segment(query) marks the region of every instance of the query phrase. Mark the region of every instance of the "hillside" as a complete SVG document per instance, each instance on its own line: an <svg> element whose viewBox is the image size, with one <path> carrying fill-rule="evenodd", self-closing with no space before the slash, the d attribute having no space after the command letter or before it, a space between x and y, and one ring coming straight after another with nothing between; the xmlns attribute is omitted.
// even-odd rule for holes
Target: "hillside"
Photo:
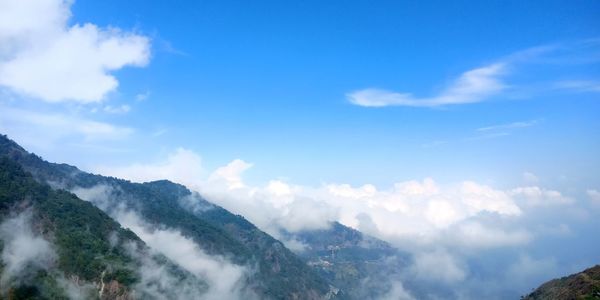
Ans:
<svg viewBox="0 0 600 300"><path fill-rule="evenodd" d="M521 299L534 300L550 299L561 300L596 300L600 299L600 265L596 265L579 273L556 279L547 282L543 284L530 294Z"/></svg>
<svg viewBox="0 0 600 300"><path fill-rule="evenodd" d="M329 280L335 286L341 289L345 296L350 299L378 299L392 288L393 281L398 278L400 272L407 264L407 257L387 243L336 222L333 222L329 229L305 231L297 233L287 233L287 238L297 241L306 246L297 254L306 259L310 265L318 271L320 275Z"/></svg>
<svg viewBox="0 0 600 300"><path fill-rule="evenodd" d="M141 184L119 179L86 173L72 166L47 162L35 155L28 152L5 136L0 136L0 157L5 157L17 163L40 183L47 183L57 190L62 189L72 191L99 207L114 218L121 211L133 211L150 224L179 231L184 237L192 239L209 255L217 255L229 259L232 263L255 270L248 279L247 285L262 298L279 299L320 299L333 297L328 282L307 266L305 262L290 251L280 242L260 230L240 216L233 214L203 199L197 193L193 193L182 186L168 181L160 181Z"/></svg>
<svg viewBox="0 0 600 300"><path fill-rule="evenodd" d="M206 290L206 284L178 267L162 256L151 254L143 242L132 232L123 228L100 209L68 192L61 190L53 190L49 186L37 182L18 165L5 157L0 157L0 229L2 260L0 289L3 293L0 297L6 297L10 299L58 299L77 298L128 299L135 296L150 299L176 298L163 293L161 283L145 274L143 268L161 264L164 268L163 275L177 280L179 288L185 285L193 286L199 294Z"/></svg>

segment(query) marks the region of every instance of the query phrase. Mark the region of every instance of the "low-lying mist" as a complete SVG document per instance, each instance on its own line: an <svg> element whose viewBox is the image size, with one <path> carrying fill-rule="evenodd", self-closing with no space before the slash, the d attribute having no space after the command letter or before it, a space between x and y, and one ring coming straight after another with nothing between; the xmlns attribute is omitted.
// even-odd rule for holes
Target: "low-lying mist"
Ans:
<svg viewBox="0 0 600 300"><path fill-rule="evenodd" d="M202 281L207 284L207 290L200 290L192 286L181 287L177 285L177 279L171 278L161 272L161 267L157 267L157 263L152 261L143 261L142 267L143 281L155 280L159 283L156 291L148 291L149 294L161 295L165 290L172 297L174 291L181 295L174 297L180 299L187 299L196 298L200 294L202 299L253 299L257 296L246 286L247 279L252 273L250 266L242 266L234 264L223 256L207 254L198 243L185 236L178 230L159 224L151 224L146 221L133 208L129 208L115 196L115 191L119 188L106 185L99 185L89 188L76 188L71 191L82 199L91 202L108 213L125 228L130 229L148 245L155 253L163 255L183 269L188 271Z"/></svg>

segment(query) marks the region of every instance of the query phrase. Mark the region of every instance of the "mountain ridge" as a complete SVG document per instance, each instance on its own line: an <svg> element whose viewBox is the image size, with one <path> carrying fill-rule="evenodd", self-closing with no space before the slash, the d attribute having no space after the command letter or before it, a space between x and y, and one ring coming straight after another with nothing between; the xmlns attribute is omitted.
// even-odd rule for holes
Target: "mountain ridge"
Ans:
<svg viewBox="0 0 600 300"><path fill-rule="evenodd" d="M327 281L323 279L280 242L262 231L242 217L231 213L220 207L205 200L199 195L178 184L165 180L143 183L135 183L125 180L84 172L73 166L48 162L36 155L30 153L6 136L0 135L0 157L6 157L17 163L25 170L31 173L38 182L49 184L56 188L82 192L97 187L109 187L108 201L100 205L109 215L117 209L126 209L135 211L151 224L160 225L179 230L183 235L192 239L210 255L223 255L239 265L254 265L257 271L251 277L253 289L265 298L282 299L322 299L335 297ZM193 212L181 206L181 198L190 197L197 204L209 205L212 209ZM98 204L93 199L83 199Z"/></svg>
<svg viewBox="0 0 600 300"><path fill-rule="evenodd" d="M7 292L8 299L63 299L70 298L131 299L135 289L140 297L149 298L148 292L161 284L144 275L139 269L144 262L159 263L165 267L164 271L166 275L176 278L183 284L194 285L200 293L206 288L203 282L193 279L191 274L177 266L161 255L153 255L141 239L129 230L122 227L102 211L88 202L79 199L73 194L63 190L55 190L36 181L17 164L4 157L0 157L0 218L2 222L1 243L3 263L0 269L2 273L2 292ZM13 226L9 226L10 232L4 229L16 220L20 220ZM73 296L68 294L74 291L79 295ZM44 260L43 265L37 260Z"/></svg>
<svg viewBox="0 0 600 300"><path fill-rule="evenodd" d="M545 299L566 300L600 300L600 265L596 265L581 272L555 279L549 281L541 285L531 293L521 298L524 300L541 300Z"/></svg>

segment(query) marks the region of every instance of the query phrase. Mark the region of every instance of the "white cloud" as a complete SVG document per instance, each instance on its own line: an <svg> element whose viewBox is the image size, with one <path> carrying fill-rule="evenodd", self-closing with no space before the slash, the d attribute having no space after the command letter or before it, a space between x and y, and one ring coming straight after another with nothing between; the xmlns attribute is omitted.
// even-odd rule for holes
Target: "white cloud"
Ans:
<svg viewBox="0 0 600 300"><path fill-rule="evenodd" d="M568 81L561 81L556 84L556 88L561 89L573 90L579 92L600 92L600 81L596 80L597 81L591 80L572 80Z"/></svg>
<svg viewBox="0 0 600 300"><path fill-rule="evenodd" d="M149 92L151 91L144 91L146 92L136 94L135 96L135 100L140 102L148 99L151 93Z"/></svg>
<svg viewBox="0 0 600 300"><path fill-rule="evenodd" d="M78 187L70 190L83 200L91 202L109 214L125 228L130 229L156 253L160 253L208 285L208 290L191 282L184 281L147 255L141 255L134 243L128 246L131 255L141 261L141 282L137 285L136 289L160 298L170 295L178 299L187 299L200 297L204 299L253 299L254 295L246 289L245 280L250 274L247 268L232 263L224 257L217 255L209 255L202 249L202 245L183 235L180 231L144 221L136 212L124 209L124 204L119 202L113 197L114 193L118 192L118 188L107 185L99 185L89 188ZM183 198L182 206L191 208L195 206L192 199ZM196 204L195 209L199 209ZM166 290L169 294L165 295Z"/></svg>
<svg viewBox="0 0 600 300"><path fill-rule="evenodd" d="M6 218L0 225L0 240L3 244L1 258L3 265L2 273L0 279L1 293L7 293L5 289L22 283L31 284L35 279L34 277L38 271L43 270L50 272L58 285L63 288L69 299L87 299L91 295L97 293L97 286L83 280L67 279L63 273L56 269L58 256L55 249L54 245L49 241L40 233L36 232L34 224L32 222L33 214L31 209L28 209L15 216Z"/></svg>
<svg viewBox="0 0 600 300"><path fill-rule="evenodd" d="M469 221L459 225L449 234L462 245L467 245L471 248L494 248L520 245L528 243L532 238L531 234L525 230L507 231L500 228L489 228L477 222Z"/></svg>
<svg viewBox="0 0 600 300"><path fill-rule="evenodd" d="M508 130L513 129L524 128L533 126L537 125L539 121L537 120L532 120L528 121L521 121L504 124L494 125L478 128L477 131L489 131Z"/></svg>
<svg viewBox="0 0 600 300"><path fill-rule="evenodd" d="M405 289L403 285L400 281L397 281L392 283L392 288L385 294L383 295L378 299L383 300L413 300L417 299L415 298Z"/></svg>
<svg viewBox="0 0 600 300"><path fill-rule="evenodd" d="M1 278L1 282L3 287L9 286L14 280L18 282L31 280L28 276L41 269L48 270L52 267L56 260L57 256L50 243L41 236L33 232L31 225L32 215L31 211L28 210L14 217L4 220L0 226L0 236L3 246L1 255L3 266Z"/></svg>
<svg viewBox="0 0 600 300"><path fill-rule="evenodd" d="M140 298L159 299L194 299L207 292L207 286L203 284L205 281L200 281L196 278L190 278L182 279L180 272L174 273L172 268L161 261L157 261L154 257L149 257L149 255L144 255L139 251L139 247L134 243L130 243L125 245L129 255L138 261L138 268L139 280L133 288L135 295ZM70 299L86 299L84 296Z"/></svg>
<svg viewBox="0 0 600 300"><path fill-rule="evenodd" d="M453 283L463 281L467 275L466 267L461 265L452 255L442 250L436 250L432 252L425 252L416 254L414 263L411 268L411 270L417 278L429 281L440 281L443 283Z"/></svg>
<svg viewBox="0 0 600 300"><path fill-rule="evenodd" d="M124 105L116 106L106 105L103 109L104 112L112 114L123 114L128 112L132 109L131 108L129 105L123 104Z"/></svg>
<svg viewBox="0 0 600 300"><path fill-rule="evenodd" d="M335 184L326 185L328 192L335 196L351 198L356 198L369 197L375 195L377 191L376 187L370 184L363 185L363 186L358 188L354 188L348 184L341 184L337 185Z"/></svg>
<svg viewBox="0 0 600 300"><path fill-rule="evenodd" d="M134 133L134 129L103 122L91 120L84 117L80 117L75 114L67 114L50 112L25 110L0 105L0 131L11 136L18 137L20 141L28 145L32 145L43 148L58 142L64 142L65 139L71 139L82 140L85 142L92 142L121 140L130 136Z"/></svg>
<svg viewBox="0 0 600 300"><path fill-rule="evenodd" d="M459 76L444 89L429 97L419 97L407 92L398 92L376 88L366 88L345 94L349 102L358 106L371 107L402 106L421 107L434 107L482 102L509 90L505 78L511 70L518 66L550 66L558 64L575 66L579 64L590 64L598 61L596 53L599 45L597 40L579 40L579 41L533 47L505 56L494 63L466 71ZM600 82L595 79L590 80L565 80L543 86L541 89L534 84L529 83L511 84L509 89L514 93L508 97L529 97L532 90L537 90L537 92L560 89L578 92L600 92ZM568 71L560 70L564 73Z"/></svg>
<svg viewBox="0 0 600 300"><path fill-rule="evenodd" d="M537 186L527 186L525 187L520 187L510 190L509 193L510 195L520 201L529 206L540 206L563 205L568 205L574 203L574 199L564 196L560 192L553 190L544 189Z"/></svg>
<svg viewBox="0 0 600 300"><path fill-rule="evenodd" d="M278 238L284 237L281 230L295 232L328 228L331 221L336 221L389 242L411 256L410 265L401 271L404 283L429 286L433 282L458 291L467 298L482 293L506 292L514 281L507 277L505 285L491 286L484 292L472 286L489 280L485 269L501 261L507 262L493 274L508 272L510 264L519 252L540 247L540 239L571 237L576 227L570 223L571 219L590 221L572 213L562 214L564 206L575 204L574 200L557 191L536 186L530 186L502 189L472 181L466 181L449 184L440 184L430 178L399 182L388 188L378 187L372 184L358 185L327 183L314 187L294 184L283 180L271 180L263 185L251 185L244 181L244 173L252 165L239 159L211 173L202 174L200 163L190 163L185 157L200 157L190 152L185 155L177 152L161 163L127 168L130 180L142 174L152 174L153 179L165 178L181 182L198 191L208 200L236 214L242 215L261 229ZM184 171L192 177L185 178L173 172L178 164L187 168L195 165L196 172ZM297 251L304 251L307 247L295 239L284 240L285 244ZM544 277L539 272L530 272L521 278L534 281ZM528 261L521 260L520 265L527 265ZM600 193L588 192L591 197ZM410 290L417 295L419 290Z"/></svg>
<svg viewBox="0 0 600 300"><path fill-rule="evenodd" d="M164 128L160 128L162 129L155 130L152 134L153 137L158 137L163 135L168 132L168 130Z"/></svg>
<svg viewBox="0 0 600 300"><path fill-rule="evenodd" d="M586 192L592 204L600 206L600 191L599 191L595 189L588 189Z"/></svg>
<svg viewBox="0 0 600 300"><path fill-rule="evenodd" d="M488 186L480 185L474 182L467 181L462 183L461 190L463 199L462 201L468 206L471 213L476 213L482 211L495 212L504 215L521 215L521 210L505 192L494 189Z"/></svg>
<svg viewBox="0 0 600 300"><path fill-rule="evenodd" d="M442 185L429 178L399 182L386 189L367 184L357 186L331 183L315 187L297 185L281 180L272 180L263 185L250 185L243 180L244 173L252 164L237 159L212 173L204 173L201 169L199 157L191 151L183 152L179 150L161 163L127 168L128 179L137 178L143 173L146 180L164 178L183 183L200 192L206 199L244 217L259 227L277 238L283 237L281 230L295 232L328 228L331 221L336 221L387 241L412 256L411 264L402 272L420 282L440 282L447 286L453 286L473 279L474 274L469 271L471 255L475 253L505 253L526 247L536 247L535 240L551 236L549 230L568 230L568 221L563 219L534 226L527 225L531 217L539 211L526 209L539 204L540 200L561 204L566 197L555 191L542 188L520 187L503 190L471 181ZM307 246L293 239L284 240L285 244L299 252L305 250ZM187 178L174 171L180 168L188 174ZM196 171L188 172L191 165ZM532 278L540 278L535 273Z"/></svg>
<svg viewBox="0 0 600 300"><path fill-rule="evenodd" d="M529 172L525 172L522 174L523 180L527 183L536 183L540 180L539 179L534 173Z"/></svg>
<svg viewBox="0 0 600 300"><path fill-rule="evenodd" d="M200 296L204 299L247 299L249 295L241 296L246 292L244 289L245 280L248 274L246 268L231 263L223 257L217 256L210 256L203 251L198 244L183 235L178 231L171 229L153 228L147 224L136 214L132 212L119 212L115 216L118 221L125 227L130 229L137 235L152 249L164 255L183 268L200 278L206 281L209 287L208 291Z"/></svg>
<svg viewBox="0 0 600 300"><path fill-rule="evenodd" d="M511 218L519 216L522 212L507 192L469 181L447 186L439 186L433 179L427 178L421 181L409 181L396 183L390 190L380 190L370 184L356 187L346 184L325 184L319 187L299 186L279 180L271 180L264 186L248 186L243 180L243 173L253 165L238 159L206 176L202 169L199 155L189 150L179 149L164 161L156 164L136 164L125 167L113 167L103 166L97 169L98 172L141 182L150 180L169 179L199 191L210 200L237 214L243 215L260 228L274 235L282 228L292 232L303 230L327 228L331 221L337 221L387 240L399 240L411 237L423 243L444 241L441 233L452 226L484 213ZM486 232L498 233L498 242L484 241L491 247L510 246L516 244L508 241L514 238L523 240L522 236L513 232L501 232L486 228ZM465 247L482 247L472 242L470 237L477 233L473 230L462 240Z"/></svg>
<svg viewBox="0 0 600 300"><path fill-rule="evenodd" d="M496 63L487 66L467 71L460 75L452 84L435 96L422 98L416 97L409 93L399 93L385 90L369 88L349 93L347 96L350 102L356 105L370 107L399 106L431 107L447 105L471 103L479 102L504 90L507 86L499 79L506 71L506 66L502 63Z"/></svg>
<svg viewBox="0 0 600 300"><path fill-rule="evenodd" d="M144 164L138 163L122 167L113 167L101 165L95 168L100 173L126 179L137 182L142 182L166 179L189 186L196 189L204 175L201 163L201 157L192 151L184 148L178 148L175 152L169 155L165 161L149 164Z"/></svg>
<svg viewBox="0 0 600 300"><path fill-rule="evenodd" d="M220 182L224 182L229 189L237 189L242 188L245 186L242 181L241 174L248 169L252 167L252 165L240 159L236 159L225 166L219 168L212 173L209 178L209 181Z"/></svg>
<svg viewBox="0 0 600 300"><path fill-rule="evenodd" d="M150 43L147 37L113 28L103 29L89 23L83 24L67 25L71 15L70 7L73 1L61 0L46 0L22 1L0 0L0 84L18 93L50 102L56 102L72 100L85 103L101 101L110 92L117 88L118 81L110 72L129 66L143 66L148 63L150 55Z"/></svg>

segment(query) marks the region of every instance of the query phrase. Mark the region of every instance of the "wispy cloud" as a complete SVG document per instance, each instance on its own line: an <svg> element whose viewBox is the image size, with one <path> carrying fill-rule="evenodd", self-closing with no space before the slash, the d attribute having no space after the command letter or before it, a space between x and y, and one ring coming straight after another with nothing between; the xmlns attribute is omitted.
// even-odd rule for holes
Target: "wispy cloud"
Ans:
<svg viewBox="0 0 600 300"><path fill-rule="evenodd" d="M591 202L595 205L596 205L600 206L600 191L599 191L595 189L588 189L586 192Z"/></svg>
<svg viewBox="0 0 600 300"><path fill-rule="evenodd" d="M565 89L572 90L580 92L600 92L600 80L570 80L568 81L561 81L556 84L556 89Z"/></svg>
<svg viewBox="0 0 600 300"><path fill-rule="evenodd" d="M426 148L433 148L442 146L448 144L448 142L443 140L438 140L434 141L422 144L421 147Z"/></svg>
<svg viewBox="0 0 600 300"><path fill-rule="evenodd" d="M36 149L49 149L60 147L64 150L65 143L79 148L84 147L89 150L93 149L103 152L123 151L123 149L113 149L111 143L121 142L133 136L136 131L131 127L90 119L84 115L58 112L54 109L32 110L11 107L0 104L0 132L16 138L23 144Z"/></svg>
<svg viewBox="0 0 600 300"><path fill-rule="evenodd" d="M146 92L139 93L135 95L135 100L139 102L144 101L148 99L151 93L150 91L144 91Z"/></svg>
<svg viewBox="0 0 600 300"><path fill-rule="evenodd" d="M501 131L499 132L493 132L479 135L465 138L464 141L475 141L482 140L493 139L508 136L511 134L508 132Z"/></svg>
<svg viewBox="0 0 600 300"><path fill-rule="evenodd" d="M154 137L158 137L163 135L168 132L168 129L164 128L161 128L156 130L152 133L153 138Z"/></svg>
<svg viewBox="0 0 600 300"><path fill-rule="evenodd" d="M107 105L103 108L103 111L107 113L114 114L123 114L128 113L131 109L132 108L128 105L124 104L124 105L115 106Z"/></svg>
<svg viewBox="0 0 600 300"><path fill-rule="evenodd" d="M503 130L507 130L530 127L539 124L539 120L530 120L528 121L520 121L509 123L504 124L494 125L483 127L478 128L477 131L481 132L485 132Z"/></svg>
<svg viewBox="0 0 600 300"><path fill-rule="evenodd" d="M350 102L356 105L368 107L401 106L428 107L479 102L486 98L496 94L503 90L507 87L500 79L506 72L506 67L504 63L496 63L487 66L467 71L460 75L452 84L437 95L430 97L418 98L409 93L400 93L379 89L370 88L349 93L347 96Z"/></svg>
<svg viewBox="0 0 600 300"><path fill-rule="evenodd" d="M498 59L494 63L466 71L453 80L446 88L431 96L420 97L408 92L399 92L376 88L366 88L345 94L349 102L355 105L366 107L408 106L413 107L435 107L483 102L498 96L509 90L513 91L523 87L522 85L507 84L507 77L515 73L515 69L526 64L533 65L578 65L595 63L600 61L600 57L596 54L600 43L596 40L585 40L576 42L551 44L534 47L519 51ZM584 92L600 92L600 82L596 80L566 80L553 85L546 84L544 89L563 89Z"/></svg>
<svg viewBox="0 0 600 300"><path fill-rule="evenodd" d="M504 137L509 136L515 131L521 129L530 127L538 125L540 122L539 118L534 120L522 121L516 121L514 122L487 126L478 128L475 130L477 135L465 138L464 141L474 141L492 139Z"/></svg>
<svg viewBox="0 0 600 300"><path fill-rule="evenodd" d="M0 278L3 287L1 292L5 292L4 288L15 282L31 282L34 272L41 269L49 270L56 261L57 256L51 244L40 235L36 234L31 226L32 214L31 209L26 211L14 217L5 219L0 225L0 240L3 245L1 256L3 264L3 268Z"/></svg>
<svg viewBox="0 0 600 300"><path fill-rule="evenodd" d="M131 135L134 131L132 128L122 127L108 123L90 120L84 118L56 113L43 113L5 107L1 109L6 113L0 121L0 129L5 125L12 128L16 127L25 126L31 128L32 126L40 129L44 128L47 134L53 134L62 136L69 135L80 135L86 140L108 140L121 139Z"/></svg>

